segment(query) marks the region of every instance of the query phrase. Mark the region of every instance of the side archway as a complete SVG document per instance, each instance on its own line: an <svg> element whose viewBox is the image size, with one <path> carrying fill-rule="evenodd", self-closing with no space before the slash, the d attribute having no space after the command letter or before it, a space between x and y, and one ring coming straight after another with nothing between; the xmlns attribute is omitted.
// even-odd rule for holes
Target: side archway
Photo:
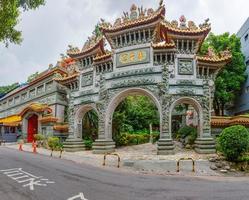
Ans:
<svg viewBox="0 0 249 200"><path fill-rule="evenodd" d="M141 88L128 88L130 89L126 89L119 92L113 97L109 103L106 111L105 124L105 131L104 131L106 140L107 139L112 139L112 120L115 110L120 103L127 97L131 95L141 95L146 96L152 100L156 106L158 110L159 114L160 122L160 135L162 131L162 110L161 105L158 99L157 98L150 90Z"/></svg>
<svg viewBox="0 0 249 200"><path fill-rule="evenodd" d="M99 117L99 114L97 110L95 105L93 104L85 104L87 105L80 106L78 110L76 112L74 120L74 134L75 138L82 138L82 120L87 112L92 111L90 110L94 110L97 114Z"/></svg>
<svg viewBox="0 0 249 200"><path fill-rule="evenodd" d="M172 136L172 113L175 107L180 104L187 104L192 105L198 114L198 126L197 130L198 134L198 137L202 138L203 134L203 110L200 104L196 99L189 97L181 97L174 101L170 107L169 112L169 128L170 136Z"/></svg>

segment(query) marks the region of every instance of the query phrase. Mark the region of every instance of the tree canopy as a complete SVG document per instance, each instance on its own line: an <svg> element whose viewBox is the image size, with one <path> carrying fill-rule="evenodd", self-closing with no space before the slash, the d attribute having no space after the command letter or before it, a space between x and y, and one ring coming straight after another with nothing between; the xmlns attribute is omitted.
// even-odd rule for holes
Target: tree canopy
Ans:
<svg viewBox="0 0 249 200"><path fill-rule="evenodd" d="M0 0L0 42L3 42L7 47L9 43L20 44L22 40L22 38L21 31L16 29L17 24L20 22L20 16L21 10L25 11L37 9L40 6L45 4L45 0Z"/></svg>
<svg viewBox="0 0 249 200"><path fill-rule="evenodd" d="M148 97L144 96L138 96L140 95L136 96L129 96L119 104L114 113L113 118L113 132L114 134L118 134L121 132L125 132L140 131L144 129L149 129L149 125L151 124L155 126L159 126L159 115L157 107L155 105Z"/></svg>
<svg viewBox="0 0 249 200"><path fill-rule="evenodd" d="M28 76L27 81L29 83L39 76L39 72L36 72Z"/></svg>
<svg viewBox="0 0 249 200"><path fill-rule="evenodd" d="M17 83L15 83L10 85L4 86L0 86L0 97L14 89L20 85Z"/></svg>
<svg viewBox="0 0 249 200"><path fill-rule="evenodd" d="M209 46L218 54L221 51L230 50L232 54L232 58L231 62L226 65L220 72L217 77L215 81L215 88L216 88L215 92L213 106L214 104L215 115L224 115L225 107L234 103L235 97L239 95L242 85L246 79L245 71L246 67L244 61L244 57L241 51L241 46L240 39L234 34L230 35L229 33L225 33L220 35L215 35L211 32L204 42L201 49L201 54L206 54Z"/></svg>

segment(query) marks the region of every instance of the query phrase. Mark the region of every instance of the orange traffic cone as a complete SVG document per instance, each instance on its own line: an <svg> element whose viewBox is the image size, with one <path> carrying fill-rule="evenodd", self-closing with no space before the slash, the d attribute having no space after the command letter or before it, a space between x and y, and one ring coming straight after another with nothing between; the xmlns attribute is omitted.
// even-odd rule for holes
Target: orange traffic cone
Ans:
<svg viewBox="0 0 249 200"><path fill-rule="evenodd" d="M22 145L24 144L20 143L19 146L19 151L23 151Z"/></svg>
<svg viewBox="0 0 249 200"><path fill-rule="evenodd" d="M37 148L36 142L33 141L32 145L33 149L33 153L37 154L35 153L37 153L36 147Z"/></svg>

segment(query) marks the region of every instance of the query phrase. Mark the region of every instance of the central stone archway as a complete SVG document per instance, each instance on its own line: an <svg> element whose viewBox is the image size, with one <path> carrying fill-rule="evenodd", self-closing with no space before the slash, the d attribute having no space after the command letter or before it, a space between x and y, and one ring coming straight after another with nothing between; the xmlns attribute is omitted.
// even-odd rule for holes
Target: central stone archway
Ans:
<svg viewBox="0 0 249 200"><path fill-rule="evenodd" d="M113 97L108 105L106 112L105 127L105 133L106 138L111 139L112 139L112 120L114 112L116 108L126 97L134 95L141 95L149 97L150 100L155 104L157 108L159 113L160 123L160 134L162 130L162 110L161 105L158 99L152 92L147 89L141 88L135 87L137 88L129 88L122 90L119 92Z"/></svg>

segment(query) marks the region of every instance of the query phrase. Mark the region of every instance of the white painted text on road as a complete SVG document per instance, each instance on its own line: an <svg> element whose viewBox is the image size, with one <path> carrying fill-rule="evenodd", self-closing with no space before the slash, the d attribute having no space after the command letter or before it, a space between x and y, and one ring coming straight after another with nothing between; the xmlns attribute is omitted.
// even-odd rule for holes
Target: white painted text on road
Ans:
<svg viewBox="0 0 249 200"><path fill-rule="evenodd" d="M31 190L35 190L34 189L35 186L39 186L46 187L48 183L49 184L54 183L53 181L49 181L48 179L41 177L43 176L38 177L31 174L22 170L22 168L14 168L12 169L0 170L0 172L1 172L5 175L18 183L22 184L23 187L27 187Z"/></svg>

